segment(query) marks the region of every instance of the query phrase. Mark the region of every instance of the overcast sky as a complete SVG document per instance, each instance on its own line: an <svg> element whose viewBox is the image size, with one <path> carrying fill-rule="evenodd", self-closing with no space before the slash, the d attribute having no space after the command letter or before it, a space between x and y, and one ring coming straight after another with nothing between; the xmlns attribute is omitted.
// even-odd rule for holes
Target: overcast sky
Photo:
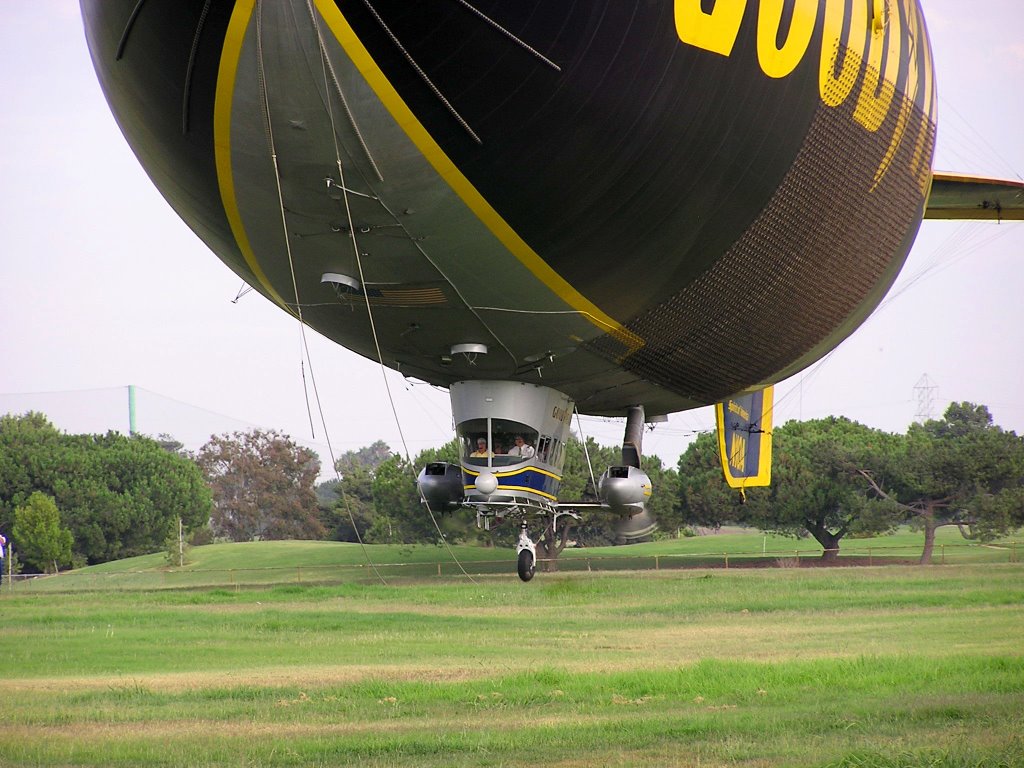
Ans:
<svg viewBox="0 0 1024 768"><path fill-rule="evenodd" d="M143 433L170 432L195 449L212 433L262 425L310 441L297 322L254 292L232 303L242 284L171 211L138 165L111 116L91 66L76 0L0 3L0 196L0 411L44 410L60 428L71 432L128 431L127 384L140 386L136 422ZM778 386L776 422L838 414L884 429L903 432L918 410L914 388L926 373L933 386L935 417L954 399L988 404L1000 425L1023 434L1024 333L1024 225L927 222L889 301L824 362ZM937 168L1020 179L1024 165L1024 1L923 0L936 63L939 104ZM335 453L383 439L399 451L401 443L378 366L309 332L310 362ZM442 444L452 436L447 393L387 372L409 451ZM695 432L714 428L710 408L675 415L646 436L644 449L673 465ZM583 431L610 445L622 441L621 422L584 418ZM325 433L316 414L315 439L322 446Z"/></svg>

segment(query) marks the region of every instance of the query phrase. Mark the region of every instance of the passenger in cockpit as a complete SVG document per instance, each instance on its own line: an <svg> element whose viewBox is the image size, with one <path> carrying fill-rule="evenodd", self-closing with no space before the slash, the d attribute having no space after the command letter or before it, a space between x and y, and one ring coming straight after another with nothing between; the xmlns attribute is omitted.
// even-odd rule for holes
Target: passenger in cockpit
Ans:
<svg viewBox="0 0 1024 768"><path fill-rule="evenodd" d="M476 451L470 454L470 457L477 458L488 458L491 454L487 447L487 442L485 438L482 437L477 439L476 444Z"/></svg>

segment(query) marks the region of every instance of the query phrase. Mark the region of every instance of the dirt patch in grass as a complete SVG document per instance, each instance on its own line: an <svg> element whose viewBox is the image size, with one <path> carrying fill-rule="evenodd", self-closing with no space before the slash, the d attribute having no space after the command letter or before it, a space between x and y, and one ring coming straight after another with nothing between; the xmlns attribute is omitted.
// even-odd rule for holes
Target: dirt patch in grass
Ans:
<svg viewBox="0 0 1024 768"><path fill-rule="evenodd" d="M319 736L380 733L395 734L422 732L436 734L440 725L436 714L396 718L373 718L374 711L368 709L363 719L346 722L254 722L250 720L223 721L206 719L172 720L128 723L103 723L79 722L48 726L0 725L0 734L9 739L30 743L41 738L96 742L119 741L126 739L145 740L190 737L198 740L237 739L247 740L301 738ZM617 713L581 715L577 712L540 715L534 711L520 711L501 709L500 729L528 729L591 725L621 721L638 715ZM448 732L477 731L485 721L493 724L493 715L471 714L444 714L443 730ZM378 702L380 708L394 705L388 702Z"/></svg>
<svg viewBox="0 0 1024 768"><path fill-rule="evenodd" d="M7 694L22 691L51 692L92 691L125 687L140 688L159 693L217 689L228 689L241 686L277 688L310 686L318 687L359 682L371 679L426 682L461 682L491 675L494 671L467 668L412 665L375 665L364 665L328 667L288 667L253 670L124 675L103 675L83 677L59 677L0 680L0 690Z"/></svg>

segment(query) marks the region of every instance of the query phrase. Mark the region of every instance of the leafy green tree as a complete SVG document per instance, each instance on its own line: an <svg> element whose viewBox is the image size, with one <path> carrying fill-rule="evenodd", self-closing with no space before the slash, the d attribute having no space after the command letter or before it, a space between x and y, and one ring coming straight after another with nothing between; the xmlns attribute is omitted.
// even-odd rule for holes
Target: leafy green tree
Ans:
<svg viewBox="0 0 1024 768"><path fill-rule="evenodd" d="M678 512L680 525L692 525L718 528L727 523L741 521L745 516L741 495L726 484L721 461L717 433L701 433L688 447L678 461Z"/></svg>
<svg viewBox="0 0 1024 768"><path fill-rule="evenodd" d="M440 535L450 543L462 542L475 537L475 521L463 514L431 515L421 498L415 483L414 473L408 462L396 454L377 466L372 485L374 506L377 517L371 532L372 540L381 542L406 543L440 543ZM454 441L439 449L429 449L419 454L414 465L420 467L431 461L446 460L445 456L457 455L457 448Z"/></svg>
<svg viewBox="0 0 1024 768"><path fill-rule="evenodd" d="M359 464L354 464L338 479L330 480L317 486L316 490L319 512L319 518L330 539L338 541L358 542L372 526L376 515L374 507L372 490L373 470Z"/></svg>
<svg viewBox="0 0 1024 768"><path fill-rule="evenodd" d="M56 572L61 564L70 564L73 539L70 530L62 525L59 511L55 502L50 496L38 491L33 493L23 505L17 507L14 514L14 524L12 533L21 557L27 564L47 573Z"/></svg>
<svg viewBox="0 0 1024 768"><path fill-rule="evenodd" d="M427 464L434 462L445 462L458 465L460 461L460 447L457 438L454 438L438 448L428 448L421 451L414 460L414 465L417 469L417 471Z"/></svg>
<svg viewBox="0 0 1024 768"><path fill-rule="evenodd" d="M296 445L289 437L276 432L258 430L215 436L200 449L197 460L212 488L214 504L212 523L214 531L235 541L323 538L325 532L317 514L317 504L314 486L321 465L314 451Z"/></svg>
<svg viewBox="0 0 1024 768"><path fill-rule="evenodd" d="M665 466L658 456L650 455L642 457L641 466L651 479L652 487L652 495L648 503L647 508L658 523L659 529L671 535L683 525L679 501L681 480L678 471L674 468Z"/></svg>
<svg viewBox="0 0 1024 768"><path fill-rule="evenodd" d="M354 451L347 451L338 458L335 463L335 470L342 476L349 474L353 468L362 468L372 473L378 466L392 456L392 452L389 446L382 440L377 440L369 446L365 446Z"/></svg>
<svg viewBox="0 0 1024 768"><path fill-rule="evenodd" d="M963 530L969 527L973 536L988 540L1024 523L1024 439L995 425L986 406L963 402L950 404L942 419L911 425L890 472L888 489L875 485L877 493L895 503L926 535L920 563L930 564L937 528L957 524ZM876 476L865 473L870 482L876 483Z"/></svg>
<svg viewBox="0 0 1024 768"><path fill-rule="evenodd" d="M394 454L376 468L371 485L375 519L374 525L369 533L370 540L382 543L419 543L437 540L437 535L425 511L420 508L419 498L410 466L400 455Z"/></svg>
<svg viewBox="0 0 1024 768"><path fill-rule="evenodd" d="M791 421L773 432L773 475L771 487L748 489L741 519L766 531L798 536L807 531L822 545L824 561L834 561L838 556L841 539L849 533L864 535L890 530L900 521L900 512L894 504L876 492L886 484L885 469L891 456L898 450L899 437L862 425L844 418L830 417L806 422ZM868 479L868 475L877 478L874 485Z"/></svg>
<svg viewBox="0 0 1024 768"><path fill-rule="evenodd" d="M62 435L42 413L29 412L19 416L9 414L0 416L0 525L8 531L13 523L14 508L27 500L31 493L37 490L50 491L47 486L49 478L56 474L62 449Z"/></svg>
<svg viewBox="0 0 1024 768"><path fill-rule="evenodd" d="M0 416L0 525L10 525L14 508L24 503L33 492L41 491L54 499L73 535L75 553L92 563L159 551L181 517L189 533L207 524L211 508L210 491L196 465L188 458L165 451L157 442L142 436L127 437L113 432L103 435L65 435L54 428L42 414L31 413L21 416Z"/></svg>
<svg viewBox="0 0 1024 768"><path fill-rule="evenodd" d="M183 443L178 440L168 433L159 433L154 441L163 449L171 453L182 455L188 455Z"/></svg>
<svg viewBox="0 0 1024 768"><path fill-rule="evenodd" d="M591 437L587 436L585 444L573 433L567 442L559 498L571 510L573 501L581 501L591 503L598 501L597 485L603 472L610 466L620 464L622 451L617 447L601 446ZM538 549L538 557L545 559L556 559L572 537L582 546L602 546L614 544L616 516L599 508L579 508L580 521L567 517L560 518L557 532L550 523L541 534Z"/></svg>

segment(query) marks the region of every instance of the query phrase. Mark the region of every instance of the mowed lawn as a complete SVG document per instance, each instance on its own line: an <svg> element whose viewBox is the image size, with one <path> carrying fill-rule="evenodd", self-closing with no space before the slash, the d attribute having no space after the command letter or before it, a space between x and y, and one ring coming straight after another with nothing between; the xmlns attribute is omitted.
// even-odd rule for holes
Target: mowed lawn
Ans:
<svg viewBox="0 0 1024 768"><path fill-rule="evenodd" d="M359 545L328 541L279 541L208 545L191 549L184 567L168 566L166 554L158 553L65 572L56 577L19 579L17 592L46 592L178 589L247 588L286 584L331 584L372 581L390 584L432 576L503 575L515 572L515 549L457 545L449 549L440 545ZM558 567L562 572L678 569L682 568L811 567L820 564L822 549L811 537L799 539L735 528L720 534L673 539L621 547L566 548L559 559ZM965 540L953 526L938 530L932 561L936 564L1012 563L1024 560L1024 544L1018 537L987 543ZM842 541L839 563L862 565L918 563L923 545L923 533L903 528L890 535Z"/></svg>
<svg viewBox="0 0 1024 768"><path fill-rule="evenodd" d="M210 589L41 592L18 590L0 593L0 766L318 766L351 765L384 766L1024 766L1024 565L959 563L933 567L793 568L539 574L530 585L506 575L377 581ZM257 567L261 548L250 547L245 558Z"/></svg>

